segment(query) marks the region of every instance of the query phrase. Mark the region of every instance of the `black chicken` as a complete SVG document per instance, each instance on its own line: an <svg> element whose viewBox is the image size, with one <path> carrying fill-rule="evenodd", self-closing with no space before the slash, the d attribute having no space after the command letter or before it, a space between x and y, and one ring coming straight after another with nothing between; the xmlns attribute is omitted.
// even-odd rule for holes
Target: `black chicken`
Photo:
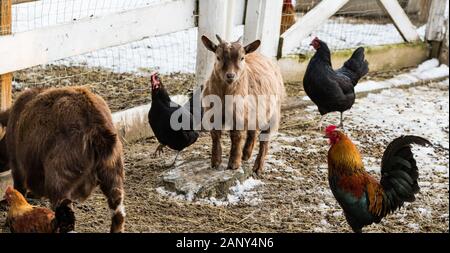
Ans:
<svg viewBox="0 0 450 253"><path fill-rule="evenodd" d="M168 166L171 166L175 163L180 151L191 145L197 140L199 135L197 131L192 130L193 121L191 113L187 110L171 100L168 93L164 87L157 73L151 74L152 104L148 115L149 123L156 137L160 144L156 149L155 154L163 153L163 148L167 146L172 149L178 151L173 163ZM180 123L180 118L189 118L189 129L184 129L174 130L170 122L172 114L178 110L181 110L179 121Z"/></svg>
<svg viewBox="0 0 450 253"><path fill-rule="evenodd" d="M368 73L368 63L365 59L364 54L364 48L360 47L355 50L350 59L345 62L343 67L337 70L333 70L330 57L330 51L326 43L320 40L316 37L311 43L316 52L309 63L303 80L304 90L309 97L318 107L321 117L320 123L324 114L337 111L341 113L340 122L340 127L343 128L343 112L350 109L354 103L355 99L354 87L362 77Z"/></svg>

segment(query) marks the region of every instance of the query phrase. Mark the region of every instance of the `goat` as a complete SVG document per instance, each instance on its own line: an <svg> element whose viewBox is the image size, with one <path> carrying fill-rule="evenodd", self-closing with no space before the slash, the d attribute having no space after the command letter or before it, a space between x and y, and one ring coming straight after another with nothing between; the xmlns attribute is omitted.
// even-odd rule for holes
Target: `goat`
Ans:
<svg viewBox="0 0 450 253"><path fill-rule="evenodd" d="M16 100L11 108L0 113L0 136L4 135L5 141L0 140L0 152L6 151L6 154L0 154L0 157L6 157L13 176L14 188L23 194L30 193L35 197L48 197L54 210L66 204L72 210L72 200L84 201L89 195L98 184L106 197L112 213L111 232L123 232L125 216L123 204L123 183L124 177L122 144L113 125L109 108L104 100L83 87L66 87L68 88L30 89L23 92Z"/></svg>
<svg viewBox="0 0 450 253"><path fill-rule="evenodd" d="M285 91L280 69L268 58L256 52L261 43L259 39L245 46L238 41L230 43L223 40L216 34L219 44L214 44L207 36L202 36L202 42L207 49L215 53L216 59L213 70L205 85L203 92L202 102L205 109L205 114L202 122L208 119L208 111L213 109L205 99L212 94L221 100L222 116L213 115L210 119L211 121L224 120L223 113L227 117L232 115L235 120L230 130L231 148L227 169L238 169L241 165L242 160L246 161L251 157L258 131L262 132L259 136L260 142L259 152L252 170L260 177L264 166L264 161L269 149L269 138L265 138L278 130L281 112L281 102L285 95ZM219 125L211 129L212 145L211 167L216 169L221 163L222 156L221 138L223 122ZM239 109L232 104L227 103L227 96L238 97L243 97L243 106ZM256 110L262 104L266 105L258 115L249 113ZM257 121L253 127L249 127L252 120ZM243 124L242 128L238 128L239 123ZM272 98L266 104L268 98Z"/></svg>

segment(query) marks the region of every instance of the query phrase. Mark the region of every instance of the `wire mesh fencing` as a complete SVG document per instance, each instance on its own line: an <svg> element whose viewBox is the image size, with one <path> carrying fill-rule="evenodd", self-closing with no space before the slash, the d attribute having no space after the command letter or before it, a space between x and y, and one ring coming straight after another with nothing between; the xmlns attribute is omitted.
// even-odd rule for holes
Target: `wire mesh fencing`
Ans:
<svg viewBox="0 0 450 253"><path fill-rule="evenodd" d="M378 0L351 0L346 4L340 10L323 24L312 32L310 36L300 42L298 47L291 53L305 54L313 50L309 45L311 41L315 36L327 42L331 50L338 50L365 46L384 45L405 42L388 15L379 5ZM417 29L419 36L423 39L425 32L426 16L424 17L425 10L422 9L428 5L430 1L426 0L398 0L399 3ZM296 0L297 20L303 16L320 2L320 0Z"/></svg>
<svg viewBox="0 0 450 253"><path fill-rule="evenodd" d="M162 79L171 94L187 94L196 86L194 73L196 63L198 28L193 28L165 35L155 36L122 45L94 51L89 53L56 61L24 70L14 72L13 89L13 97L18 96L18 92L28 87L40 87L87 86L106 99L113 111L130 108L150 101L149 73L156 70L162 74ZM376 0L351 0L345 6L318 28L308 37L298 43L298 47L290 53L301 54L309 53L312 48L308 45L315 36L327 42L332 50L352 48L359 46L381 45L404 42L401 36L386 13L379 7ZM0 22L0 31L6 29L18 33L100 17L111 14L146 7L161 3L166 0L12 0L13 5L9 14L0 17L12 19L8 27L1 25L9 22ZM282 21L280 25L283 32L318 4L321 0L276 0L283 1ZM401 5L416 26L419 34L424 36L426 18L423 17L423 8L430 0L399 0ZM239 26L234 33L236 39L243 33L243 26ZM8 8L3 4L10 1L0 0L3 6L0 11L4 11ZM149 16L149 22L167 22L164 20L152 20ZM89 39L88 33L85 39Z"/></svg>
<svg viewBox="0 0 450 253"><path fill-rule="evenodd" d="M17 96L19 91L29 87L45 87L86 86L106 99L112 111L117 111L150 102L150 87L148 75L154 71L161 72L163 81L171 94L187 94L195 85L194 78L197 44L197 28L189 29L165 35L155 36L118 46L98 50L85 54L67 58L31 68L14 72L13 87L13 97ZM31 2L14 5L12 9L13 19L12 26L15 33L28 31L102 16L149 6L162 2L162 0L40 0ZM90 36L86 34L86 40Z"/></svg>

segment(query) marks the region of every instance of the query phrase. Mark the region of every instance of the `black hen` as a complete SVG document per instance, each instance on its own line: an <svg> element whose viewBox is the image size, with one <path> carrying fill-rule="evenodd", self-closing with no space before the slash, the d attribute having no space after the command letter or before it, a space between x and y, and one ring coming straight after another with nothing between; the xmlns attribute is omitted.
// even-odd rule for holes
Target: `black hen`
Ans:
<svg viewBox="0 0 450 253"><path fill-rule="evenodd" d="M199 135L197 131L192 130L193 122L192 115L189 111L172 101L171 100L168 93L162 84L157 73L151 75L152 103L151 108L148 115L149 123L156 137L160 144L155 152L155 153L162 152L164 146L167 146L172 149L178 151L177 156L174 161L170 166L174 164L180 151L193 144L197 140ZM177 122L180 123L182 119L189 119L189 129L183 128L175 130L171 124L171 118L173 113L180 113Z"/></svg>
<svg viewBox="0 0 450 253"><path fill-rule="evenodd" d="M360 47L355 50L350 59L345 62L343 67L337 70L333 70L330 57L330 51L326 43L316 38L310 43L317 51L310 61L305 74L303 82L305 92L309 97L318 107L319 111L322 116L328 113L337 111L341 113L340 127L343 127L342 116L343 118L343 112L351 108L355 100L355 96L354 87L362 77L368 73L368 63L364 58L364 48Z"/></svg>

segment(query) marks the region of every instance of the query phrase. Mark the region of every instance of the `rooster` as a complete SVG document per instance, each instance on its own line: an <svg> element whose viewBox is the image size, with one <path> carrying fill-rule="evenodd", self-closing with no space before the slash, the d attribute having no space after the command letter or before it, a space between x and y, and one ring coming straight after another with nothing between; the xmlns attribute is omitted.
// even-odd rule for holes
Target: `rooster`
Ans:
<svg viewBox="0 0 450 253"><path fill-rule="evenodd" d="M8 187L5 192L5 196L4 197L9 207L9 210L7 216L7 224L9 225L11 233L52 233L61 232L61 233L73 231L75 218L73 211L68 206L72 201L65 199L54 212L51 210L46 208L33 206L29 204L21 193L11 187Z"/></svg>
<svg viewBox="0 0 450 253"><path fill-rule="evenodd" d="M148 116L149 123L156 137L160 144L156 149L155 154L163 153L163 148L166 146L178 152L172 164L168 165L169 167L174 165L179 154L182 150L196 142L199 136L198 132L192 129L193 123L193 119L192 115L189 111L174 103L170 98L168 93L164 87L157 73L153 73L151 76L152 104ZM171 118L173 113L178 110L181 110L181 114L190 119L190 129L184 129L174 130L171 125Z"/></svg>
<svg viewBox="0 0 450 253"><path fill-rule="evenodd" d="M365 59L364 52L364 48L360 47L355 50L350 58L344 63L343 67L337 70L333 70L330 57L330 51L326 43L320 40L316 37L311 44L314 48L316 52L308 64L303 81L304 90L310 99L316 104L321 115L320 125L325 114L336 111L340 112L340 127L343 128L343 112L350 109L354 103L355 99L354 87L362 77L368 73L368 63Z"/></svg>
<svg viewBox="0 0 450 253"><path fill-rule="evenodd" d="M381 178L380 183L365 171L361 156L357 148L347 136L332 125L326 128L325 132L331 146L328 152L328 178L330 187L334 196L342 208L348 223L354 232L361 233L364 226L374 223L379 223L381 219L401 207L406 202L413 202L415 199L415 194L419 192L418 179L418 169L411 148L411 144L426 145L432 145L429 141L421 137L409 135L397 138L390 143L384 152L381 163Z"/></svg>
<svg viewBox="0 0 450 253"><path fill-rule="evenodd" d="M295 9L292 3L292 0L283 0L282 17L281 21L280 34L282 34L292 26L296 21L296 14Z"/></svg>

